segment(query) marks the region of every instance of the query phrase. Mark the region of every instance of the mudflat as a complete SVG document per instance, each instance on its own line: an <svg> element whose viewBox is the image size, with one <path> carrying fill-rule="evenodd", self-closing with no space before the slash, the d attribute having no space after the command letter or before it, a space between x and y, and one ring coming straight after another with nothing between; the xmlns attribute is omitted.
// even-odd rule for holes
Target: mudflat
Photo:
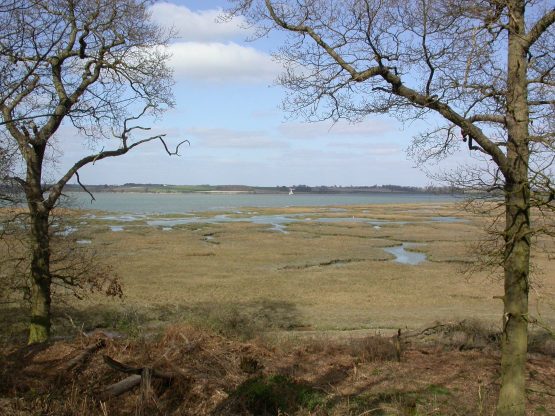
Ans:
<svg viewBox="0 0 555 416"><path fill-rule="evenodd" d="M501 322L502 302L494 297L503 294L502 270L479 270L475 267L484 253L479 243L487 237L485 231L489 220L471 215L453 203L436 203L325 207L247 208L231 212L210 212L191 215L125 216L118 214L80 212L72 216L75 224L69 237L98 251L122 280L126 297L120 302L97 298L71 303L88 326L105 326L116 317L95 313L105 308L139 324L153 327L176 322L199 322L222 328L234 327L254 332L302 334L387 333L398 328L416 329L437 323L472 319L495 326ZM535 242L530 310L533 316L552 326L555 322L555 277L548 253L553 251L553 242L541 239Z"/></svg>

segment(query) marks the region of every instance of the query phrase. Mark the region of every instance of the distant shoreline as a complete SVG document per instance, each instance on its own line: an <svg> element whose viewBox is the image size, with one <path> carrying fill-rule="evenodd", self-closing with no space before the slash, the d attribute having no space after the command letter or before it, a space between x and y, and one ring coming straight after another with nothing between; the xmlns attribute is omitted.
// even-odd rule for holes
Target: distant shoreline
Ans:
<svg viewBox="0 0 555 416"><path fill-rule="evenodd" d="M290 186L260 187L241 185L172 185L150 184L127 184L123 185L85 185L87 190L94 193L146 193L169 194L224 194L234 195L243 194L266 194L279 195L290 194L291 189L294 195L299 194L335 195L348 194L352 195L361 194L399 194L462 195L468 192L450 187L417 187L393 185L355 186L346 187L338 186L308 186L304 185ZM86 192L80 185L70 184L63 189L67 192Z"/></svg>

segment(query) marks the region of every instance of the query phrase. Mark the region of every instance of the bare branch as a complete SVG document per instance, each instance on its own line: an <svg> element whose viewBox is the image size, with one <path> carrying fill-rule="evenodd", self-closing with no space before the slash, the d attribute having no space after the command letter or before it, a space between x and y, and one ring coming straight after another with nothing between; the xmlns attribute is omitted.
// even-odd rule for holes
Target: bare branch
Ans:
<svg viewBox="0 0 555 416"><path fill-rule="evenodd" d="M528 33L526 37L527 47L529 49L546 31L555 21L555 8L552 8L549 12L544 15L534 24L532 28Z"/></svg>
<svg viewBox="0 0 555 416"><path fill-rule="evenodd" d="M180 142L176 145L175 149L172 153L168 147L162 137L159 138L162 143L167 154L171 156L174 155L180 156L178 154L179 148L182 144L187 143L190 147L190 143L189 140L184 140Z"/></svg>
<svg viewBox="0 0 555 416"><path fill-rule="evenodd" d="M483 122L498 123L504 125L506 125L506 121L504 116L496 114L477 114L471 116L467 118L469 122L473 123L476 122Z"/></svg>
<svg viewBox="0 0 555 416"><path fill-rule="evenodd" d="M94 196L86 187L80 180L80 178L78 170L75 172L76 179L81 188L91 197L91 202L96 200ZM94 161L93 162L94 164Z"/></svg>

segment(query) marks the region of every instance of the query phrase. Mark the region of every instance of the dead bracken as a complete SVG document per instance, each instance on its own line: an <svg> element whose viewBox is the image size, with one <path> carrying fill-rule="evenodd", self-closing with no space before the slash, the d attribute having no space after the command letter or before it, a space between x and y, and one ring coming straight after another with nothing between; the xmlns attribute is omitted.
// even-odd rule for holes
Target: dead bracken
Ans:
<svg viewBox="0 0 555 416"><path fill-rule="evenodd" d="M170 326L154 338L123 339L107 336L100 331L88 337L82 335L71 341L60 341L20 348L5 345L1 351L3 365L0 371L0 412L5 415L44 415L77 414L83 416L103 414L116 415L134 414L155 415L331 415L364 414L372 409L379 414L406 414L409 410L421 414L491 414L498 388L497 340L485 329L473 323L444 324L391 337L371 336L336 340L300 339L271 343L259 340L241 341L189 326ZM555 411L555 398L550 387L555 385L555 364L553 355L534 353L528 364L530 414L549 414Z"/></svg>

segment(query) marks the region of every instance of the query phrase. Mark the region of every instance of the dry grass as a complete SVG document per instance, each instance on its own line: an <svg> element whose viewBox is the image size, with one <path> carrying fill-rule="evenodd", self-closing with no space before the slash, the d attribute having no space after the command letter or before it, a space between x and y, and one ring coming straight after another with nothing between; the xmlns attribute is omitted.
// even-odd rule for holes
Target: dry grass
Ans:
<svg viewBox="0 0 555 416"><path fill-rule="evenodd" d="M260 215L296 214L299 221L286 225L287 234L269 230L270 226L243 222L179 225L168 231L146 225L145 219L134 222L120 222L98 218L83 218L84 212L73 212L69 219L80 230L72 236L75 240L91 240L91 248L103 254L106 262L114 267L124 284L125 298L121 304L98 296L83 302L71 302L55 309L57 319L55 329L62 334L70 316L76 326L86 329L102 326L137 332L151 331L170 322L186 322L208 326L226 333L238 333L247 338L257 333L283 331L294 336L312 331L330 333L360 331L388 333L397 328L416 329L440 321L478 320L490 325L499 323L502 309L501 302L492 297L502 294L502 280L485 272L468 276L461 273L476 257L467 249L476 240L482 238L483 221L460 212L454 204L377 205L346 207L341 212L327 208L246 209L242 212L255 211ZM555 326L555 276L546 252L536 252L533 263L544 273L536 273L531 294L531 311L548 325ZM429 260L416 266L397 264L383 248L398 245L402 242L421 243L409 250L424 252ZM393 222L380 224L380 228L361 222L317 222L317 218L349 218L354 217ZM433 222L436 217L462 217L466 222ZM122 225L123 232L111 232L109 225ZM235 218L247 214L232 214Z"/></svg>
<svg viewBox="0 0 555 416"><path fill-rule="evenodd" d="M453 321L472 318L489 323L499 323L502 303L492 297L502 293L502 282L484 273L469 277L460 273L474 258L468 251L469 244L481 237L482 222L469 217L467 222L447 223L429 221L438 216L463 216L453 205L414 205L348 207L346 212L333 212L320 208L256 209L259 214L308 213L298 221L287 226L288 235L269 230L269 225L257 225L248 222L180 225L166 231L139 223L122 223L124 232L111 232L106 223L87 220L88 224L80 226L78 238L90 238L93 246L101 250L116 269L125 286L125 308L137 309L155 321L203 319L218 321L222 315L235 314L237 319L254 323L257 330L367 330L422 327L437 321ZM538 252L534 261L544 272L535 279L536 292L532 292L532 311L536 309L537 294L545 300L540 304L543 320L555 324L555 309L548 303L555 293L555 279L546 254ZM425 243L410 250L425 252L429 261L416 266L398 264L382 248L405 242ZM313 219L323 217L361 217L391 221L407 221L407 224L382 224L379 229L364 223L320 223ZM100 306L95 298L94 307Z"/></svg>
<svg viewBox="0 0 555 416"><path fill-rule="evenodd" d="M103 387L123 377L103 365L99 353L86 365L71 374L61 372L61 365L92 341L89 337L60 341L36 349L16 347L24 332L24 315L19 308L4 308L0 330L5 342L0 353L0 413L10 415L118 415L122 414L225 415L438 415L491 415L498 389L497 333L502 304L492 297L502 293L502 281L485 273L469 276L459 273L475 260L466 248L482 236L484 221L468 216L466 222L432 222L435 216L466 217L451 204L413 205L347 207L344 213L323 208L254 209L259 215L300 214L299 221L286 226L287 234L270 231L268 226L244 222L180 225L168 231L148 226L144 220L128 223L88 217L77 211L70 216L79 229L74 240L91 240L91 247L100 251L122 279L126 295L122 303L95 296L83 302L66 301L55 306L54 335L62 336L105 327L127 337L109 341L105 353L127 364L155 366L182 374L171 386L155 383L149 395L139 390L102 404L97 397ZM541 415L555 413L554 341L543 333L532 338L528 374L528 414ZM547 324L555 327L555 277L547 254L539 251L533 256L537 271L531 296L531 313ZM398 264L383 249L404 242L423 243L410 249L425 253L429 260L417 266ZM360 222L317 222L320 217L349 218L353 217L408 222L381 224L379 228ZM379 335L396 333L396 328L403 328L402 361L397 363L397 350L392 340ZM109 225L123 225L123 232L111 232ZM435 327L422 335L417 328ZM552 251L553 241L542 241Z"/></svg>
<svg viewBox="0 0 555 416"><path fill-rule="evenodd" d="M82 365L70 371L64 369L65 364L95 340L81 337L71 341L61 341L34 347L0 349L3 365L0 371L0 413L8 416L53 415L191 415L252 416L275 415L307 416L416 415L490 415L493 411L498 388L498 355L493 348L473 348L462 351L457 346L434 342L423 344L412 341L405 345L401 361L397 361L392 340L380 337L367 337L334 341L306 340L269 346L257 341L239 342L208 331L185 326L170 326L157 338L107 340L107 346ZM527 367L528 393L527 415L546 415L555 412L553 389L555 385L555 365L552 357L538 355L530 359ZM106 354L119 361L135 367L146 366L173 373L175 377L168 384L153 380L148 389L138 387L122 396L106 400L100 395L106 386L123 379L126 375L110 369L102 361L101 354ZM458 325L455 330L475 334L476 329ZM450 333L454 328L450 327L437 332Z"/></svg>

